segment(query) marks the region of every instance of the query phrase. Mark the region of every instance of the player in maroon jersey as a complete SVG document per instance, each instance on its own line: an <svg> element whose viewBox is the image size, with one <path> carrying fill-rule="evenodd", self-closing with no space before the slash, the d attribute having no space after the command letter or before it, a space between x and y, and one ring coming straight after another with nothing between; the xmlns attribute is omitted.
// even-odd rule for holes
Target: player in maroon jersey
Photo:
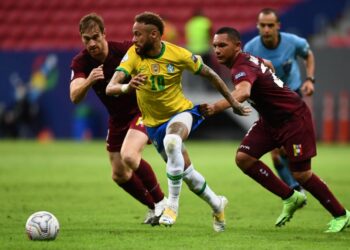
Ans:
<svg viewBox="0 0 350 250"><path fill-rule="evenodd" d="M107 139L107 149L112 169L112 179L122 188L141 203L148 206L149 210L144 222L146 224L153 224L157 222L164 208L166 199L160 187L156 177L151 167L146 161L141 158L141 152L148 141L148 137L140 116L140 112L138 108L135 93L118 96L106 96L105 89L125 53L133 42L113 42L107 41L105 31L103 19L94 12L83 17L80 21L79 28L82 40L85 47L72 61L71 67L72 71L72 77L70 87L70 97L72 102L76 104L82 101L86 95L87 91L92 88L106 108L109 114L108 132Z"/></svg>
<svg viewBox="0 0 350 250"><path fill-rule="evenodd" d="M316 145L315 134L310 111L303 100L294 92L287 88L284 84L273 72L272 63L242 52L241 47L240 35L236 29L225 27L218 30L214 36L213 41L214 50L219 63L224 65L231 69L231 75L235 90L231 93L239 102L248 101L260 113L260 118L254 123L245 136L238 149L235 160L237 165L242 171L271 192L283 199L283 210L276 222L276 226L282 226L291 219L295 211L303 205L306 199L304 194L292 189L277 177L263 162L259 160L261 156L275 148L285 147L290 164L290 169L297 181L308 191L331 213L333 217L326 232L339 232L350 225L350 212L343 207L321 179L311 170L311 158L316 155ZM230 106L224 99L212 104L203 104L201 110L207 116L222 111Z"/></svg>

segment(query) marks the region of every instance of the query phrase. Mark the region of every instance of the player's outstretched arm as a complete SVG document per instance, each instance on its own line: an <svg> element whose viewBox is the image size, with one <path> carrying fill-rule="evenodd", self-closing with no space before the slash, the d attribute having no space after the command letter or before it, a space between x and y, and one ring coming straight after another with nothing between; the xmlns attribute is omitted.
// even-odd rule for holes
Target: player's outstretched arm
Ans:
<svg viewBox="0 0 350 250"><path fill-rule="evenodd" d="M213 104L209 104L205 103L200 105L200 112L201 112L203 116L207 117L218 113L230 107L230 105L226 99L223 99L218 101ZM251 86L249 82L245 81L244 81L236 85L235 89L231 94L234 98L240 102L244 102L245 101L249 98L250 94ZM247 115L252 111L251 108L240 103L240 104L244 110Z"/></svg>
<svg viewBox="0 0 350 250"><path fill-rule="evenodd" d="M246 116L250 114L251 110L249 107L247 107L238 101L237 100L230 92L224 81L220 78L220 76L209 67L207 65L203 64L203 66L201 70L200 75L208 79L213 85L223 96L226 100L226 106L224 101L223 103L224 108L220 110L220 111L229 107L230 106L232 107L235 113L241 115Z"/></svg>

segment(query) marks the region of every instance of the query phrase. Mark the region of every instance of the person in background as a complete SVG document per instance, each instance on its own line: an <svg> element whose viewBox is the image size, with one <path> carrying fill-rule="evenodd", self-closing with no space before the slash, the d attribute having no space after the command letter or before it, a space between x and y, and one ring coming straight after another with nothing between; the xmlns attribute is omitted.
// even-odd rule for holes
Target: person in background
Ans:
<svg viewBox="0 0 350 250"><path fill-rule="evenodd" d="M179 200L183 181L188 185L189 189L206 202L213 209L213 228L217 233L225 230L225 221L224 210L228 201L226 197L217 195L209 186L204 178L194 167L190 160L189 155L183 143L204 119L199 112L198 107L185 97L182 89L181 78L182 74L185 69L207 78L221 93L228 100L235 111L240 114L246 114L251 111L232 98L227 87L221 78L210 68L202 62L200 56L194 55L187 50L162 40L165 25L159 15L151 12L145 12L136 16L133 28L133 40L134 44L125 55L106 89L108 95L124 96L131 92L136 91L137 99L148 134L158 151L166 162L166 172L168 180L168 190L169 194L166 208L158 223L167 226L172 226L177 219L179 208ZM131 74L132 78L128 84L122 84Z"/></svg>
<svg viewBox="0 0 350 250"><path fill-rule="evenodd" d="M316 144L315 133L311 113L306 104L299 95L287 87L273 72L273 65L268 61L250 54L242 52L240 34L236 29L229 27L222 27L214 34L213 45L218 62L231 70L231 78L235 88L232 92L232 96L240 102L248 100L261 116L250 128L243 139L236 153L235 160L237 165L243 172L272 193L280 197L283 201L283 209L276 221L275 225L281 227L292 218L296 210L304 205L306 198L303 193L293 189L276 176L267 165L260 160L261 156L275 148L284 147L290 164L290 168L295 179L322 204L325 209L334 217L328 225L327 233L334 233L339 232L350 226L350 212L343 207L328 187L311 169L311 160L316 154ZM201 104L201 110L204 115L209 116L222 111L231 106L224 98L212 104Z"/></svg>
<svg viewBox="0 0 350 250"><path fill-rule="evenodd" d="M212 27L212 21L208 17L204 15L202 9L195 9L193 12L192 17L186 22L185 27L185 32L186 48L193 53L202 57L203 62L215 71L218 72L219 70L212 57L211 43ZM211 84L205 79L194 79L190 78L190 81L195 80L204 82L204 90L210 92L213 90Z"/></svg>
<svg viewBox="0 0 350 250"><path fill-rule="evenodd" d="M85 48L74 57L71 64L72 76L70 86L70 99L75 104L80 103L85 97L89 89L92 89L108 111L109 115L107 138L106 140L110 163L112 167L112 179L122 188L133 197L141 203L147 206L149 210L144 221L145 224L156 224L164 209L166 203L166 199L157 180L156 176L148 162L142 159L141 153L149 140L137 104L135 93L131 93L121 96L107 96L105 92L107 84L113 75L123 56L132 44L131 42L121 42L107 41L103 19L94 12L85 16L80 20L79 27L81 38Z"/></svg>
<svg viewBox="0 0 350 250"><path fill-rule="evenodd" d="M259 35L255 37L246 43L243 50L251 54L271 61L275 69L275 73L289 88L297 93L302 97L304 95L309 96L313 95L315 79L314 77L315 67L315 61L314 56L306 39L290 33L280 32L281 25L278 13L274 9L266 8L260 11L258 15L257 27L259 31ZM300 191L302 188L298 182L292 176L288 166L287 154L283 148L276 148L271 151L272 160L275 168L282 180L288 184L292 188ZM301 75L298 62L298 58L303 59L307 76L303 82L301 79Z"/></svg>
<svg viewBox="0 0 350 250"><path fill-rule="evenodd" d="M202 56L203 61L206 65L211 66L211 43L212 27L212 23L210 19L204 15L200 9L196 9L193 14L191 18L186 22L185 27L185 31L186 45L187 49L193 53Z"/></svg>

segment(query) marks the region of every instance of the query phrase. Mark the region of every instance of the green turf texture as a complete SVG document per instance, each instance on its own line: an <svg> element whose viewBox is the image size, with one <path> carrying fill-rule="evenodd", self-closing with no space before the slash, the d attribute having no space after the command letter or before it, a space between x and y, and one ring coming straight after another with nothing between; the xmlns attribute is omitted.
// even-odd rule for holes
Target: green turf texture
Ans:
<svg viewBox="0 0 350 250"><path fill-rule="evenodd" d="M173 228L155 227L140 224L147 210L112 182L109 162L103 141L83 142L61 141L42 143L31 141L0 141L0 249L141 249L269 249L350 249L350 228L338 234L323 233L332 217L309 193L307 206L297 212L291 222L282 228L275 228L274 224L282 208L282 201L261 187L241 172L234 164L234 154L239 142L209 142L199 141L186 143L194 166L205 176L208 184L219 194L225 195L230 201L226 211L227 229L225 233L215 233L212 228L211 210L208 205L192 194L184 184L181 195L179 217ZM344 205L350 209L350 145L328 145L318 144L318 157L313 159L313 170L325 181ZM61 229L57 239L49 242L36 242L28 240L24 228L26 220L32 212L46 210L55 214L59 221ZM167 195L165 165L152 146L147 146L143 157L153 165L163 189ZM265 155L262 160L271 163L269 155Z"/></svg>

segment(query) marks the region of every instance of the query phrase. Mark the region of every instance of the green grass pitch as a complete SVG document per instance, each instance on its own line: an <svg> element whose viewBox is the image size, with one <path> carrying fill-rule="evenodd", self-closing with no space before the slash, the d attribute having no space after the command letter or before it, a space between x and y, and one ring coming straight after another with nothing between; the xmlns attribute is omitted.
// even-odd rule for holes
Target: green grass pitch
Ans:
<svg viewBox="0 0 350 250"><path fill-rule="evenodd" d="M181 195L179 216L175 225L170 228L148 226L140 224L146 212L145 208L128 195L112 182L107 154L103 141L83 142L57 141L44 144L31 141L0 141L0 249L94 249L250 249L319 249L350 249L350 228L338 234L323 234L331 217L309 193L307 206L297 212L291 222L282 228L275 228L274 223L282 208L281 200L265 190L242 173L234 164L234 154L239 142L190 141L186 143L195 167L205 176L209 185L219 194L225 195L230 201L226 211L227 229L224 233L215 233L212 229L210 208L201 200L191 193L184 184ZM328 145L318 144L318 157L313 159L313 170L325 181L344 205L350 209L350 145ZM57 239L50 242L33 242L27 238L24 228L26 220L31 213L45 209L55 214L59 221L61 229ZM143 157L153 165L163 189L167 195L165 165L152 146L147 146ZM270 164L270 158L267 154L262 159Z"/></svg>

